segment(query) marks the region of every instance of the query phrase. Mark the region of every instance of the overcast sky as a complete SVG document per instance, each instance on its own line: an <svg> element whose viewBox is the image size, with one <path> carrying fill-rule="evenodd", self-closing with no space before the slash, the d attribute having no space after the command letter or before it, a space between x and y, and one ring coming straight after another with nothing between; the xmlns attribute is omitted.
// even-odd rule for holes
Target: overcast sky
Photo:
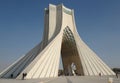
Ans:
<svg viewBox="0 0 120 83"><path fill-rule="evenodd" d="M75 18L77 29L79 33L79 34L83 40L91 49L95 51L98 55L106 64L112 68L115 67L120 67L120 0L0 0L0 71L2 70L12 63L20 57L25 54L36 45L41 41L44 27L44 8L48 7L49 3L57 5L62 3L67 7L73 9L74 9L75 14Z"/></svg>

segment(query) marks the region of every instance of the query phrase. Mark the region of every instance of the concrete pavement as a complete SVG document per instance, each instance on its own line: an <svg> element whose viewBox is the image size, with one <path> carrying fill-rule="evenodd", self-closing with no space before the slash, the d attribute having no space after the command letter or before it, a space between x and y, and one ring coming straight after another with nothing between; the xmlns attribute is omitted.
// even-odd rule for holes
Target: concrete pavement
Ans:
<svg viewBox="0 0 120 83"><path fill-rule="evenodd" d="M61 77L53 78L47 78L37 79L23 80L9 79L0 79L0 83L110 83L108 81L109 77L105 77L93 76L59 76ZM113 83L120 83L120 78L112 77L113 79Z"/></svg>

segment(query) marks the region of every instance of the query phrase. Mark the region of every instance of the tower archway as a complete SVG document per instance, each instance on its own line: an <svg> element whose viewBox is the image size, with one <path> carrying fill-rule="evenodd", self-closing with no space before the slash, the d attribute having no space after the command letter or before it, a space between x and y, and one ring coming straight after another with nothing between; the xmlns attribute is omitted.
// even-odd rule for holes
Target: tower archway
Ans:
<svg viewBox="0 0 120 83"><path fill-rule="evenodd" d="M76 44L73 34L69 27L67 26L64 30L62 41L61 54L62 61L63 65L63 69L64 73L66 76L69 75L73 75L72 66L74 63L74 69L75 67L74 71L76 75L84 75L82 66L80 57L79 56Z"/></svg>

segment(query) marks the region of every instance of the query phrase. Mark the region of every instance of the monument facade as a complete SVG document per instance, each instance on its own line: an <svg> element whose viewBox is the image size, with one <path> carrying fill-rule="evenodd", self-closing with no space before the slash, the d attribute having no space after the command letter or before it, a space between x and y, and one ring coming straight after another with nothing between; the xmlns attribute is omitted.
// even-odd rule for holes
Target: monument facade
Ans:
<svg viewBox="0 0 120 83"><path fill-rule="evenodd" d="M78 33L76 28L74 15L74 11L68 8L67 8L61 4L56 6L57 5L54 5L50 4L48 8L45 8L45 15L44 32L42 41L35 47L25 55L18 60L3 71L0 75L1 78L11 78L22 79L23 77L23 75L25 75L25 79L47 78L48 77L57 77L58 75L59 66L60 60L60 55L62 58L62 60L64 72L65 76L74 74L84 76L96 76L100 74L103 75L115 75L115 73L98 57L95 52L92 51L84 42L80 37ZM71 67L72 64L72 69Z"/></svg>

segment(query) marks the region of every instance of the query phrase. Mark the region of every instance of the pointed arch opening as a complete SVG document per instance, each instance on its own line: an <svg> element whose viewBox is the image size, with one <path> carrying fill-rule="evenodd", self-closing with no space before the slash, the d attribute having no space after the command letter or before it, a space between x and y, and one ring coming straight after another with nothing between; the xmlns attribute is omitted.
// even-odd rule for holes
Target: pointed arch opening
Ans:
<svg viewBox="0 0 120 83"><path fill-rule="evenodd" d="M79 56L75 40L72 32L68 26L64 29L64 31L62 41L61 51L61 55L63 67L63 71L65 76L79 75L79 76L83 75L82 76L84 75L82 66L80 57Z"/></svg>

